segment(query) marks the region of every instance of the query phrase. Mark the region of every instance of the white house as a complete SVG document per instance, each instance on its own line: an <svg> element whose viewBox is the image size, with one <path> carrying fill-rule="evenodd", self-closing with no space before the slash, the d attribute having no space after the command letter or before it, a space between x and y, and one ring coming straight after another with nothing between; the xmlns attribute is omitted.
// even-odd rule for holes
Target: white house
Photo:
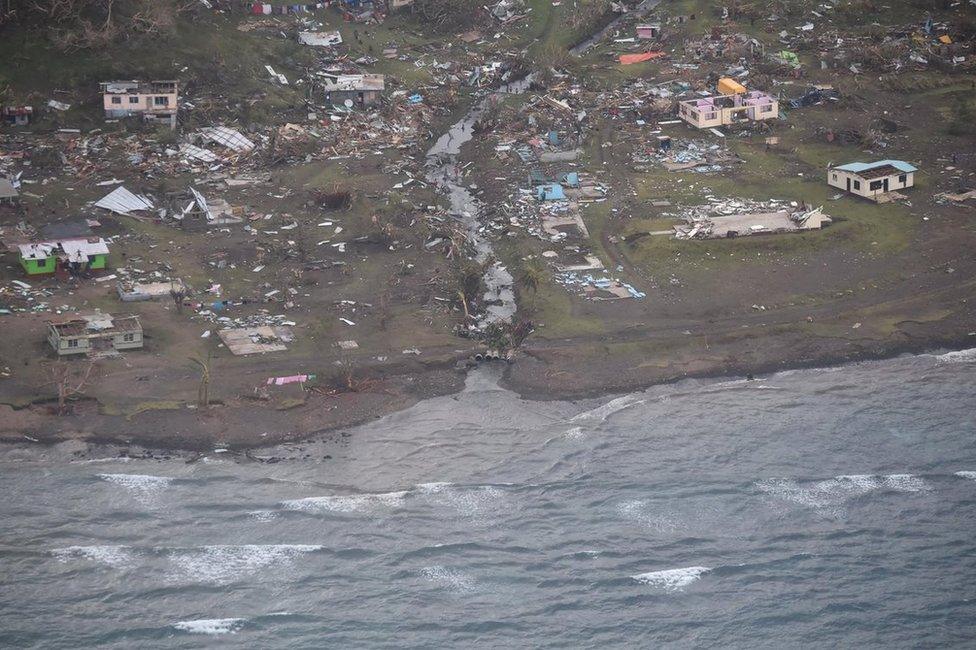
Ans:
<svg viewBox="0 0 976 650"><path fill-rule="evenodd" d="M877 201L881 197L888 193L914 186L914 174L918 169L907 162L896 160L882 160L869 163L856 162L830 168L827 172L827 181L830 186L842 189L850 193Z"/></svg>

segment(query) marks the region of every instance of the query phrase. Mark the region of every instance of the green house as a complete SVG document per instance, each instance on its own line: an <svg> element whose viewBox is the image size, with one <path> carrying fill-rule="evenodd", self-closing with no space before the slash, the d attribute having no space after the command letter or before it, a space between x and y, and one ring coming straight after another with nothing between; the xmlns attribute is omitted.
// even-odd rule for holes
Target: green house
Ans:
<svg viewBox="0 0 976 650"><path fill-rule="evenodd" d="M59 260L65 267L78 271L89 270L102 270L107 267L108 247L106 242L100 238L78 238L18 245L21 266L28 275L52 274L57 270Z"/></svg>

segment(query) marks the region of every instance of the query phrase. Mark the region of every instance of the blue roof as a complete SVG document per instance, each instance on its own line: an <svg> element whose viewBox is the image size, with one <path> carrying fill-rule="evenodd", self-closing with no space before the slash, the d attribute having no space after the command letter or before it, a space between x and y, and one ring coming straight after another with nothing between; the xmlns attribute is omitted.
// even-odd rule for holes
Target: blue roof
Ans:
<svg viewBox="0 0 976 650"><path fill-rule="evenodd" d="M883 160L870 163L855 162L833 168L835 169L854 173L858 173L890 165L891 166L902 172L908 173L917 171L917 168L907 162L896 160Z"/></svg>

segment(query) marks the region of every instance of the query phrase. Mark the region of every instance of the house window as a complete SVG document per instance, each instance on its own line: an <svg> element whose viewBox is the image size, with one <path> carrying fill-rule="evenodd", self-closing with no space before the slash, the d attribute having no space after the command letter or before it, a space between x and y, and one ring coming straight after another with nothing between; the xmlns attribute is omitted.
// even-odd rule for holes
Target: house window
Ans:
<svg viewBox="0 0 976 650"><path fill-rule="evenodd" d="M903 185L907 183L907 174L901 174L899 177L899 182Z"/></svg>
<svg viewBox="0 0 976 650"><path fill-rule="evenodd" d="M837 175L836 173L832 173L832 180L836 181L837 179Z"/></svg>
<svg viewBox="0 0 976 650"><path fill-rule="evenodd" d="M853 180L853 188L856 190L860 190L861 188L861 186L860 181L855 180L854 182Z"/></svg>
<svg viewBox="0 0 976 650"><path fill-rule="evenodd" d="M883 185L883 181L879 180L875 181L872 181L869 185L869 189L872 191L876 191L882 189Z"/></svg>
<svg viewBox="0 0 976 650"><path fill-rule="evenodd" d="M68 339L67 342L67 347L70 348L77 348L79 345L79 341L76 339Z"/></svg>
<svg viewBox="0 0 976 650"><path fill-rule="evenodd" d="M134 333L127 333L123 335L123 341L126 342L134 342L135 338L135 337Z"/></svg>
<svg viewBox="0 0 976 650"><path fill-rule="evenodd" d="M120 97L112 97L111 99L111 103L117 105L122 103L122 98Z"/></svg>
<svg viewBox="0 0 976 650"><path fill-rule="evenodd" d="M154 105L157 106L164 106L162 107L168 106L169 102L168 97L164 96L158 96L154 98Z"/></svg>
<svg viewBox="0 0 976 650"><path fill-rule="evenodd" d="M770 105L765 105L767 106L762 106L760 107L760 111L761 113L765 113L772 112L772 106Z"/></svg>
<svg viewBox="0 0 976 650"><path fill-rule="evenodd" d="M138 104L139 102L139 97L137 96L130 96L129 99L129 103L132 104Z"/></svg>

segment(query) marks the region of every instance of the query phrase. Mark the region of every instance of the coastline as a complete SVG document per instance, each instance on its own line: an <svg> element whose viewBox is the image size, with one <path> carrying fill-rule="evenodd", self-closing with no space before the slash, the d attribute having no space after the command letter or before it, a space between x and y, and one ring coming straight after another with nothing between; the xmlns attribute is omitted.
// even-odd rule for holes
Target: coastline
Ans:
<svg viewBox="0 0 976 650"><path fill-rule="evenodd" d="M80 401L73 414L62 416L45 413L43 406L14 409L7 405L0 406L0 444L7 446L39 445L47 447L68 441L115 448L119 456L154 457L201 454L221 449L250 456L249 452L286 443L300 443L314 438L339 440L349 435L345 430L407 409L427 399L455 394L463 390L467 369L439 367L408 375L391 375L385 379L380 390L329 396L315 395L299 406L283 410L231 400L205 410L186 407L176 410L154 410L130 416L100 414L93 399ZM863 362L974 349L976 335L968 333L961 336L874 346L846 353L824 348L822 354L801 359L771 358L762 361L710 365L700 364L683 372L675 365L645 373L642 380L620 372L620 359L603 367L606 372L616 369L617 381L560 383L557 388L540 380L542 367L551 375L568 372L554 369L538 358L541 351L529 348L500 373L499 386L531 401L570 401L619 395L690 379L703 380L770 375L777 372L834 367Z"/></svg>

